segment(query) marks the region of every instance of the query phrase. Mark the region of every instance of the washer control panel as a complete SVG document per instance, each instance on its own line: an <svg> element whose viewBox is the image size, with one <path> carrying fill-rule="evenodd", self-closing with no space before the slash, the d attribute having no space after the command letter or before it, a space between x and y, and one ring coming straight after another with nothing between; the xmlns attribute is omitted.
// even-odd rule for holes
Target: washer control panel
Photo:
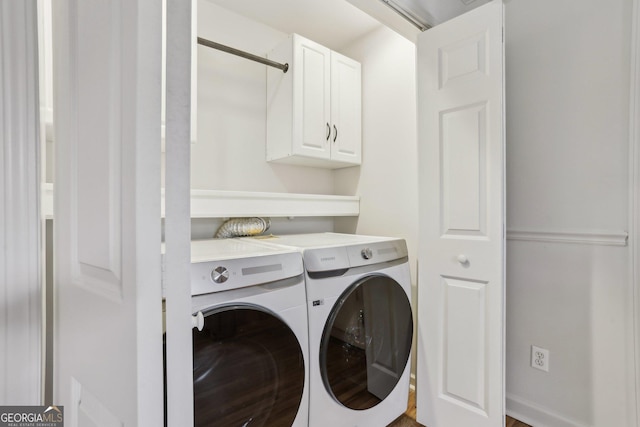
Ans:
<svg viewBox="0 0 640 427"><path fill-rule="evenodd" d="M228 259L202 262L195 262L191 264L191 290L192 296L230 290L269 283L297 276L301 276L304 272L300 253L294 251L271 255Z"/></svg>
<svg viewBox="0 0 640 427"><path fill-rule="evenodd" d="M229 273L228 269L223 266L219 266L217 267L211 271L211 278L213 282L219 284L223 283L227 281L229 277Z"/></svg>

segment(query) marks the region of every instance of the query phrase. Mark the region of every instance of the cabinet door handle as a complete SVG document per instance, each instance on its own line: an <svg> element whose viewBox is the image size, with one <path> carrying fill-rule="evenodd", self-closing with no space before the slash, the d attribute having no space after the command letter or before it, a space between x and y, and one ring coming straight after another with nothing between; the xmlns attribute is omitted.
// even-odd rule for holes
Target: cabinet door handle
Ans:
<svg viewBox="0 0 640 427"><path fill-rule="evenodd" d="M328 141L330 137L331 133L331 127L330 127L329 123L326 124L327 128L327 133L326 140Z"/></svg>
<svg viewBox="0 0 640 427"><path fill-rule="evenodd" d="M334 125L333 124L334 134L333 142L335 142L337 138L338 130L337 132L337 127Z"/></svg>

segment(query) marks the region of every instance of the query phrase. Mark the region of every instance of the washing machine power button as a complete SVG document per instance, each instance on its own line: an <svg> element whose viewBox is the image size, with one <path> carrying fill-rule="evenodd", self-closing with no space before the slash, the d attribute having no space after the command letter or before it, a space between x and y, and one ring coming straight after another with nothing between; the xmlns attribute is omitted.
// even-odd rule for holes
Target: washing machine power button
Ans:
<svg viewBox="0 0 640 427"><path fill-rule="evenodd" d="M214 282L219 284L222 283L226 282L229 277L229 272L226 268L222 266L218 266L213 270L211 272L211 278Z"/></svg>
<svg viewBox="0 0 640 427"><path fill-rule="evenodd" d="M361 256L366 260L368 260L372 258L373 257L373 253L371 249L369 248L363 248L361 252Z"/></svg>

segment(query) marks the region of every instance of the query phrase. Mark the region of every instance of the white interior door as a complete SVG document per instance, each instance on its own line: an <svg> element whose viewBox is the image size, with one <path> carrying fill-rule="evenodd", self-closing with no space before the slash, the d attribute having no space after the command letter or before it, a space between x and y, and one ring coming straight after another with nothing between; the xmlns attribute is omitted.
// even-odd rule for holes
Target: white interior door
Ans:
<svg viewBox="0 0 640 427"><path fill-rule="evenodd" d="M38 66L37 55L38 37L35 1L0 1L0 107L0 293L0 311L2 319L0 325L0 405L33 405L42 404L43 377L42 366L42 344L43 330L41 268L41 222L39 198L40 190L38 167L40 157L38 127Z"/></svg>
<svg viewBox="0 0 640 427"><path fill-rule="evenodd" d="M431 427L474 426L504 426L504 277L505 247L504 238L505 150L504 139L503 0L494 1L425 32L418 37L417 80L418 85L420 228L418 302L418 345L417 414L419 422Z"/></svg>
<svg viewBox="0 0 640 427"><path fill-rule="evenodd" d="M66 426L161 426L163 422L162 338L160 268L160 103L161 3L149 0L68 0L53 3L54 18L55 134L56 147L55 200L55 381L54 402L65 406Z"/></svg>

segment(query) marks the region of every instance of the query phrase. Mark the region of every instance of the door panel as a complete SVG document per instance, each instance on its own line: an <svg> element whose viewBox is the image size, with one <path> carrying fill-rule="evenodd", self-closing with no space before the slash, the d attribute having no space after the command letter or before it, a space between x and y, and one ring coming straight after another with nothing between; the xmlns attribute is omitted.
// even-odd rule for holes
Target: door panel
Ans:
<svg viewBox="0 0 640 427"><path fill-rule="evenodd" d="M160 156L160 4L146 1L124 1L71 0L54 4L54 55L56 93L65 95L56 98L54 111L56 124L55 263L56 300L55 321L55 403L66 405L68 425L124 425L157 426L162 424L162 351L160 275ZM141 36L157 33L157 37Z"/></svg>
<svg viewBox="0 0 640 427"><path fill-rule="evenodd" d="M294 137L294 141L300 141L300 146L295 148L297 153L319 158L330 158L330 152L327 134L330 118L330 50L314 42L298 37L294 37L294 54L300 56L299 60L294 59L294 63L301 64L301 70L294 74L294 87L299 90L294 90L294 96L300 100L293 105L301 105L302 109L294 113L301 116L294 118L294 123L300 123L296 127L301 134L298 138Z"/></svg>
<svg viewBox="0 0 640 427"><path fill-rule="evenodd" d="M120 144L121 117L118 112L122 105L122 94L113 88L120 88L121 53L118 44L121 14L119 2L78 2L77 32L83 35L76 40L78 57L90 59L101 51L100 60L78 60L77 106L77 118L80 125L77 129L79 142L75 147L78 160L76 164L78 180L71 185L76 186L76 209L73 213L76 219L71 225L71 232L78 238L71 241L71 265L78 285L112 298L119 302L122 298L122 277L120 252L122 227L119 216L121 211L122 191L120 171L122 167ZM94 81L102 82L99 86Z"/></svg>
<svg viewBox="0 0 640 427"><path fill-rule="evenodd" d="M441 132L441 159L439 167L442 172L440 183L440 191L443 196L441 210L442 234L450 236L456 235L477 236L485 236L486 229L486 104L475 104L441 112L439 125Z"/></svg>
<svg viewBox="0 0 640 427"><path fill-rule="evenodd" d="M441 387L444 395L462 405L484 411L486 404L484 392L486 388L485 368L486 360L485 355L487 350L486 341L486 283L442 277L444 290L442 305L444 312L443 337L441 358L443 362L443 371Z"/></svg>
<svg viewBox="0 0 640 427"><path fill-rule="evenodd" d="M451 84L455 84L465 80L472 80L476 78L478 74L482 74L487 75L487 62L486 53L488 32L484 31L478 33L470 36L453 42L440 47L439 53L438 70L439 88L443 89Z"/></svg>
<svg viewBox="0 0 640 427"><path fill-rule="evenodd" d="M419 301L418 330L417 418L420 423L433 427L467 426L496 427L504 424L504 158L502 0L497 0L422 33L418 41L418 79L420 230L418 297Z"/></svg>
<svg viewBox="0 0 640 427"><path fill-rule="evenodd" d="M348 162L357 164L361 162L361 72L361 64L336 52L331 52L331 122L332 126L331 143L331 155L333 160Z"/></svg>

